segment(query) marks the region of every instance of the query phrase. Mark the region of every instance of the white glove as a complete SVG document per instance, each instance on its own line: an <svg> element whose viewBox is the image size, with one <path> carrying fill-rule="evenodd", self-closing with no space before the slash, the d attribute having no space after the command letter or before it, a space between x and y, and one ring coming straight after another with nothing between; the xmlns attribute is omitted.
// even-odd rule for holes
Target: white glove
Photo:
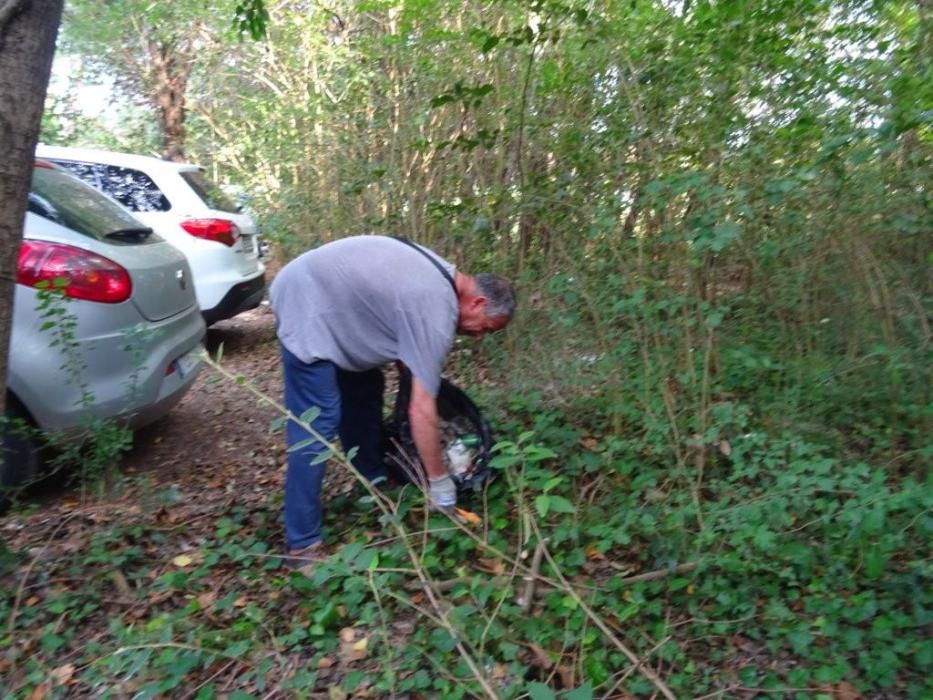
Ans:
<svg viewBox="0 0 933 700"><path fill-rule="evenodd" d="M456 486L449 474L436 478L429 478L429 492L431 504L440 509L452 508L457 502Z"/></svg>

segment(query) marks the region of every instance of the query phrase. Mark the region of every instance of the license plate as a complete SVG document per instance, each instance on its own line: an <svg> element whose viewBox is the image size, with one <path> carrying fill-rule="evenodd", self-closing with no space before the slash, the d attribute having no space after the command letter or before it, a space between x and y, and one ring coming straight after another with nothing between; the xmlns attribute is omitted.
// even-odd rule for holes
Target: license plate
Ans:
<svg viewBox="0 0 933 700"><path fill-rule="evenodd" d="M203 346L198 346L176 360L176 368L182 378L186 377L198 367L201 362L200 355L204 350Z"/></svg>
<svg viewBox="0 0 933 700"><path fill-rule="evenodd" d="M256 257L257 253L254 236L241 236L240 242L241 240L242 251L247 257L251 259Z"/></svg>

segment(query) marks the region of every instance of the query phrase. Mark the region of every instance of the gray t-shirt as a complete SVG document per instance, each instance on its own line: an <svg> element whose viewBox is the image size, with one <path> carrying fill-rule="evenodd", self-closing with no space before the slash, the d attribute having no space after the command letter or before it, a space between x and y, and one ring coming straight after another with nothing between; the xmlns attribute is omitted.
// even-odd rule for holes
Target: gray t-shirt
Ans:
<svg viewBox="0 0 933 700"><path fill-rule="evenodd" d="M458 317L457 297L450 283L435 265L420 252L400 241L384 236L356 236L335 241L305 253L288 263L276 276L270 288L271 303L277 319L277 334L283 345L302 361L328 360L347 371L364 371L400 359L432 395L438 395L441 371L455 335ZM423 248L455 276L455 267Z"/></svg>

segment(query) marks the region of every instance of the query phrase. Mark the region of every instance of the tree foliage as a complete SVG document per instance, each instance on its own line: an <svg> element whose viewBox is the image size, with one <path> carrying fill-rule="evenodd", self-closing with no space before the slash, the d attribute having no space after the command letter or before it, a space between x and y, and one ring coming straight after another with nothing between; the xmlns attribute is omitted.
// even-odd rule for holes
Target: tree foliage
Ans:
<svg viewBox="0 0 933 700"><path fill-rule="evenodd" d="M153 3L134 0L103 2L78 0L69 4L64 25L64 48L78 53L86 63L104 74L115 78L117 86L125 96L149 104L157 118L162 141L162 153L167 159L183 160L191 82L197 79L198 73L210 70L212 60L223 60L224 35L232 36L231 3L227 0L208 2ZM237 21L252 27L257 20L241 6L236 11Z"/></svg>

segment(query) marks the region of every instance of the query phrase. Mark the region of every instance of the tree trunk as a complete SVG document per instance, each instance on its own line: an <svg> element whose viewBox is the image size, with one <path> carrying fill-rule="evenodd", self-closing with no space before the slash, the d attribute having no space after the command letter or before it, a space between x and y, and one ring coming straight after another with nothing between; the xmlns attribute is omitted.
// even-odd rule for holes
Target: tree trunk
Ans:
<svg viewBox="0 0 933 700"><path fill-rule="evenodd" d="M184 150L186 110L186 92L190 63L171 45L150 42L149 52L153 65L155 81L153 100L158 112L158 120L163 142L163 159L182 163L186 160Z"/></svg>
<svg viewBox="0 0 933 700"><path fill-rule="evenodd" d="M0 203L0 288L0 400L5 403L9 345L16 269L36 144L64 0L0 0Z"/></svg>

